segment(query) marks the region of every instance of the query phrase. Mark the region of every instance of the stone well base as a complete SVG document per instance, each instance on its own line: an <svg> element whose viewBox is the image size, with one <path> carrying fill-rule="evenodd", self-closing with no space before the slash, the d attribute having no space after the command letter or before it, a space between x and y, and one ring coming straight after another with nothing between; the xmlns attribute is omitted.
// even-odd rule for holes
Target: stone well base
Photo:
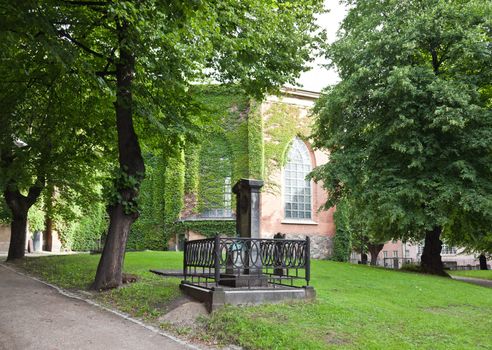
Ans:
<svg viewBox="0 0 492 350"><path fill-rule="evenodd" d="M250 305L266 303L276 303L289 300L311 300L315 298L315 290L311 287L306 287L298 288L285 286L249 288L231 288L222 286L207 288L192 284L186 281L182 281L179 288L187 295L205 303L209 313L227 304L234 305Z"/></svg>

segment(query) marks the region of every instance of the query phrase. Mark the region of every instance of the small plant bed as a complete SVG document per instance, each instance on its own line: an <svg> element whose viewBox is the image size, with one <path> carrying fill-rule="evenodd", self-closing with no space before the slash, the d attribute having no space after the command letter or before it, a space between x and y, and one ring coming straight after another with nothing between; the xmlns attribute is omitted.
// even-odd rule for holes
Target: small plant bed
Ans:
<svg viewBox="0 0 492 350"><path fill-rule="evenodd" d="M96 294L94 298L177 334L197 341L222 344L235 344L249 349L491 349L492 339L492 289L464 283L447 278L326 261L312 261L312 284L318 294L315 302L296 302L248 307L226 307L209 315L201 313L195 322L189 322L184 312L189 312L189 318L196 318L200 305L188 305L191 301L180 301L181 296L178 287L180 279L158 276L148 272L149 269L180 270L182 262L182 254L173 252L138 252L126 254L124 272L136 275L138 281L126 285L120 289ZM69 289L86 289L93 279L99 256L82 255L48 257L27 259L22 264L26 270L50 282Z"/></svg>
<svg viewBox="0 0 492 350"><path fill-rule="evenodd" d="M472 278L483 279L488 280L492 280L492 270L464 270L460 271L449 271L449 274L453 276L458 276Z"/></svg>

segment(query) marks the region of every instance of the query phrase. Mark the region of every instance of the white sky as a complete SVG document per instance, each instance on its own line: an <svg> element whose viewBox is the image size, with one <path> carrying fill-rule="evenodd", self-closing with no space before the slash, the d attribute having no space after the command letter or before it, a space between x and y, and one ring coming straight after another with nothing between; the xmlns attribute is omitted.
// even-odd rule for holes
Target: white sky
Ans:
<svg viewBox="0 0 492 350"><path fill-rule="evenodd" d="M321 58L312 63L312 70L309 71L302 74L298 82L301 84L301 88L313 91L320 91L321 89L338 81L338 75L334 70L330 70L320 65L328 63L325 59ZM325 0L325 7L331 11L319 17L319 23L327 32L329 42L336 40L336 33L342 20L343 20L346 14L346 10L344 6L339 4L338 0Z"/></svg>

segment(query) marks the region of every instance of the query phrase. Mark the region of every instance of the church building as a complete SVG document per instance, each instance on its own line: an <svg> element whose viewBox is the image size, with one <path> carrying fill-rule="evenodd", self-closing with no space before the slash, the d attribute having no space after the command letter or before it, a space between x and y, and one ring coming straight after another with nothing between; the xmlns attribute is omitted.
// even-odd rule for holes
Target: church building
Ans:
<svg viewBox="0 0 492 350"><path fill-rule="evenodd" d="M184 239L198 239L216 235L235 235L235 196L230 188L241 178L264 180L264 185L261 191L260 216L260 230L262 238L272 238L276 233L284 234L287 239L302 239L309 235L311 242L311 255L314 259L330 257L335 229L333 218L333 208L329 210L320 209L326 201L327 195L321 184L305 178L313 168L328 161L328 155L324 152L313 149L309 138L312 128L311 109L320 94L300 89L284 88L278 96L269 96L261 103L243 97L233 89L218 86L203 90L201 95L214 120L212 128L198 144L187 145L182 157L184 176L177 175L173 178L182 178L183 184L174 186L174 198L179 197L181 188L183 201L175 222L176 229L169 242L169 249L178 249Z"/></svg>

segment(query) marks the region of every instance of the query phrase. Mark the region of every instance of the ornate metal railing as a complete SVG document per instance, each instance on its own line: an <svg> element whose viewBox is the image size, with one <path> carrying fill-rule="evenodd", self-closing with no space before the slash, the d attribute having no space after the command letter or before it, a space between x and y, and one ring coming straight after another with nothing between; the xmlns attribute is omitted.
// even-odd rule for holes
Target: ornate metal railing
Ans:
<svg viewBox="0 0 492 350"><path fill-rule="evenodd" d="M214 238L189 241L184 242L184 265L183 272L185 281L208 288L219 285L241 287L258 287L282 285L297 287L304 285L309 285L310 277L310 241L308 236L305 240L233 238L224 238L216 237Z"/></svg>

